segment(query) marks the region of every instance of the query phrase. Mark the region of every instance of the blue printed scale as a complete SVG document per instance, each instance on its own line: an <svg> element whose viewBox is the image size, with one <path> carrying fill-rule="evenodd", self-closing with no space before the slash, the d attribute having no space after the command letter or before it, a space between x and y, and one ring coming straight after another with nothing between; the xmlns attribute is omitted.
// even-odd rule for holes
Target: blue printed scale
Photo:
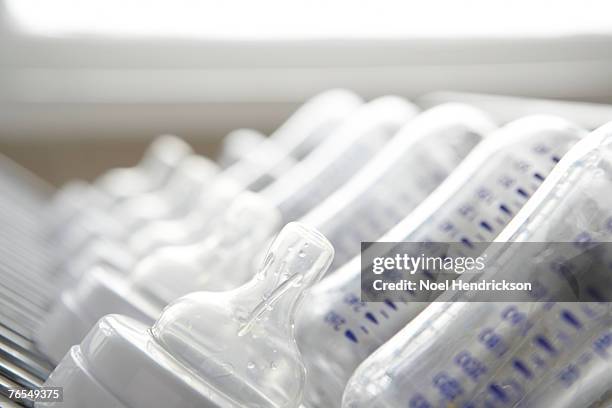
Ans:
<svg viewBox="0 0 612 408"><path fill-rule="evenodd" d="M612 304L601 301L609 298L612 269L612 257L609 251L591 252L590 260L596 260L588 273L605 277L598 288L590 287L592 281L581 280L579 286L588 297L579 302L558 302L554 296L573 285L571 272L560 270L559 265L577 260L589 246L612 241L612 201L609 195L600 193L612 189L611 167L612 159L612 125L594 132L577 145L549 178L530 204L498 238L499 242L514 243L487 250L498 263L485 277L499 280L510 276L516 281L538 283L538 290L530 292L524 302L441 302L430 306L414 321L380 348L355 371L344 393L343 408L396 406L399 402L411 408L455 407L460 408L545 407L565 408L609 406L612 392Z"/></svg>
<svg viewBox="0 0 612 408"><path fill-rule="evenodd" d="M561 121L555 119L540 121L541 118L530 118L500 130L487 138L439 188L408 217L381 239L381 241L444 242L462 242L464 255L477 256L473 243L492 241L532 195L561 157L578 139L581 132ZM360 259L356 258L321 283L311 294L318 304L304 311L298 321L298 342L307 360L311 376L325 378L321 383L309 384L306 401L313 406L337 406L347 380L358 364L420 313L427 305L427 298L418 299L407 291L403 300L372 303L360 302ZM321 336L327 338L324 345L320 341Z"/></svg>
<svg viewBox="0 0 612 408"><path fill-rule="evenodd" d="M477 303L463 304L460 312L453 313L462 320L467 315L477 316L482 326L473 335L461 342L465 346L445 360L445 364L435 369L428 386L421 385L409 398L409 406L421 408L445 407L452 402L456 407L475 408L512 407L519 403L532 400L537 401L523 406L558 406L553 403L542 403L541 398L551 399L551 387L559 389L559 395L566 391L585 386L580 377L586 373L592 374L594 367L600 366L609 372L612 367L612 320L610 305L605 303L565 303L542 302L538 303L501 303L484 305ZM485 314L481 311L484 307L498 312ZM549 274L557 274L551 269Z"/></svg>
<svg viewBox="0 0 612 408"><path fill-rule="evenodd" d="M352 177L361 167L365 165L390 141L400 128L416 114L416 107L400 98L390 96L380 98L365 105L361 108L353 121L345 124L333 135L321 144L301 162L294 166L280 179L260 191L263 196L271 201L280 211L285 222L297 220L323 201Z"/></svg>
<svg viewBox="0 0 612 408"><path fill-rule="evenodd" d="M495 126L484 113L470 106L459 104L448 104L433 108L421 114L404 126L382 150L345 185L303 218L303 222L314 225L334 244L335 254L330 271L334 271L359 253L360 242L375 241L407 215L436 188Z"/></svg>
<svg viewBox="0 0 612 408"><path fill-rule="evenodd" d="M416 242L463 242L465 252L459 256L477 256L473 242L491 242L520 209L541 184L542 180L559 160L559 156L568 145L558 147L553 151L554 141L550 141L548 146L545 142L535 142L520 153L509 153L497 164L488 164L490 173L484 169L479 177L490 180L473 187L468 185L462 189L461 198L455 197L444 205L436 214L436 220L429 220L404 239ZM407 294L405 302L395 302L388 300L380 306L374 304L375 310L370 305L365 313L364 304L357 305L356 299L360 299L360 292L351 292L345 296L345 303L351 306L352 311L363 316L362 323L358 329L345 325L344 330L345 337L353 342L359 342L360 334L369 331L367 327L388 319L389 314L402 313L402 306L407 305L411 308L415 306L411 294ZM341 315L347 321L352 317Z"/></svg>

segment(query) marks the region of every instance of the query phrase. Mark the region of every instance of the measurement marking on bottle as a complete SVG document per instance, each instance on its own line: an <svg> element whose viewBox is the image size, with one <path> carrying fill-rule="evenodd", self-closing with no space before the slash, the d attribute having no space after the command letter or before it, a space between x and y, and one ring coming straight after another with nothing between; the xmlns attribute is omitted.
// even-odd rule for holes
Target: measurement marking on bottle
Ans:
<svg viewBox="0 0 612 408"><path fill-rule="evenodd" d="M359 343L358 342L356 335L350 330L346 330L345 333L345 337L346 337L350 340L355 343Z"/></svg>
<svg viewBox="0 0 612 408"><path fill-rule="evenodd" d="M561 312L561 316L563 320L564 321L577 329L581 329L582 325L579 319L573 314L568 310L564 310Z"/></svg>
<svg viewBox="0 0 612 408"><path fill-rule="evenodd" d="M370 312L366 312L365 315L366 318L375 324L378 324L378 321L374 315Z"/></svg>
<svg viewBox="0 0 612 408"><path fill-rule="evenodd" d="M539 335L534 338L535 343L542 348L551 354L555 354L556 353L556 349L554 347L547 338L541 335Z"/></svg>
<svg viewBox="0 0 612 408"><path fill-rule="evenodd" d="M533 375L531 371L521 360L517 359L513 361L513 367L519 372L526 378L528 379L532 378Z"/></svg>
<svg viewBox="0 0 612 408"><path fill-rule="evenodd" d="M394 310L397 310L397 306L390 300L387 299L383 302L387 305Z"/></svg>
<svg viewBox="0 0 612 408"><path fill-rule="evenodd" d="M492 226L487 222L485 221L481 221L480 226L486 230L490 232L493 232L494 230Z"/></svg>
<svg viewBox="0 0 612 408"><path fill-rule="evenodd" d="M526 198L529 198L529 194L522 188L517 188L516 192L520 195Z"/></svg>
<svg viewBox="0 0 612 408"><path fill-rule="evenodd" d="M504 204L500 204L499 207L500 210L509 215L512 215L512 211Z"/></svg>

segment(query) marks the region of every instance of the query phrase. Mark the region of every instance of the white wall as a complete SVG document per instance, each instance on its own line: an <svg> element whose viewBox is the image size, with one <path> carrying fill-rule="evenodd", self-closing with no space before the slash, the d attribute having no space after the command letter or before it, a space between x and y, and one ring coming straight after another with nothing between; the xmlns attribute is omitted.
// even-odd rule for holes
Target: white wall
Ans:
<svg viewBox="0 0 612 408"><path fill-rule="evenodd" d="M348 87L368 98L393 92L411 98L439 89L605 102L612 102L612 20L612 13L598 12L594 0L590 10L584 2L513 2L513 9L498 9L507 2L474 0L461 3L439 1L414 3L364 2L367 7L329 6L313 1L315 9L293 6L301 2L251 1L245 9L216 9L204 1L211 11L219 13L220 22L204 8L192 18L183 10L158 21L164 9L155 9L158 14L129 19L129 12L138 14L139 9L127 9L117 21L76 9L56 9L72 1L40 2L33 0L5 1L0 30L0 139L143 137L162 132L174 132L189 137L219 137L235 127L247 126L269 131L306 97L330 87ZM248 3L232 0L235 6Z"/></svg>

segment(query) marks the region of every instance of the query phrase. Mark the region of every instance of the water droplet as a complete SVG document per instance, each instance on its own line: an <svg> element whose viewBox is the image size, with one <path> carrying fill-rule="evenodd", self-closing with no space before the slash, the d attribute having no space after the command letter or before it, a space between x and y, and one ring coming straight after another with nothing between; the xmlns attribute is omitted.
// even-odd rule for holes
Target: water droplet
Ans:
<svg viewBox="0 0 612 408"><path fill-rule="evenodd" d="M306 255L307 254L303 251L300 251L298 254L298 255L300 258L304 258Z"/></svg>
<svg viewBox="0 0 612 408"><path fill-rule="evenodd" d="M270 368L273 370L277 369L277 364L275 362L271 362L270 364Z"/></svg>
<svg viewBox="0 0 612 408"><path fill-rule="evenodd" d="M305 247L303 248L308 248L309 244L307 241L306 244L305 242L303 246Z"/></svg>
<svg viewBox="0 0 612 408"><path fill-rule="evenodd" d="M254 362L250 361L249 361L247 365L247 368L250 369L254 369L256 365L255 364Z"/></svg>

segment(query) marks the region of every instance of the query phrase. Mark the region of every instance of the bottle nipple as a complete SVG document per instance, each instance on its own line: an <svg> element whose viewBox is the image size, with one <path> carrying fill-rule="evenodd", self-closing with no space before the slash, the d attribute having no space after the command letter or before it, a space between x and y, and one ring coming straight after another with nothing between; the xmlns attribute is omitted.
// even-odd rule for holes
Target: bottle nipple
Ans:
<svg viewBox="0 0 612 408"><path fill-rule="evenodd" d="M182 140L173 135L164 135L158 137L152 142L141 160L135 167L125 168L114 168L101 176L93 183L103 191L117 199L122 199L157 189L163 186L169 177L181 162L192 154L192 148Z"/></svg>
<svg viewBox="0 0 612 408"><path fill-rule="evenodd" d="M232 400L238 406L279 407L297 406L301 400L305 377L305 369L293 333L293 321L295 312L306 289L318 281L327 270L333 257L333 247L320 233L299 223L289 223L280 233L271 245L260 270L253 279L239 288L226 292L196 292L179 299L167 307L151 330L156 341L179 362L194 372L213 390L222 398Z"/></svg>
<svg viewBox="0 0 612 408"><path fill-rule="evenodd" d="M170 169L174 168L184 159L193 153L191 147L181 139L173 135L160 135L151 144L145 153L138 167L152 174L161 175Z"/></svg>
<svg viewBox="0 0 612 408"><path fill-rule="evenodd" d="M160 248L140 261L131 277L131 286L161 308L179 297L195 291L204 290L216 291L233 289L247 282L253 275L254 266L253 261L257 254L264 246L266 242L278 228L281 216L274 207L255 193L245 192L237 197L213 228L207 238L197 244Z"/></svg>

